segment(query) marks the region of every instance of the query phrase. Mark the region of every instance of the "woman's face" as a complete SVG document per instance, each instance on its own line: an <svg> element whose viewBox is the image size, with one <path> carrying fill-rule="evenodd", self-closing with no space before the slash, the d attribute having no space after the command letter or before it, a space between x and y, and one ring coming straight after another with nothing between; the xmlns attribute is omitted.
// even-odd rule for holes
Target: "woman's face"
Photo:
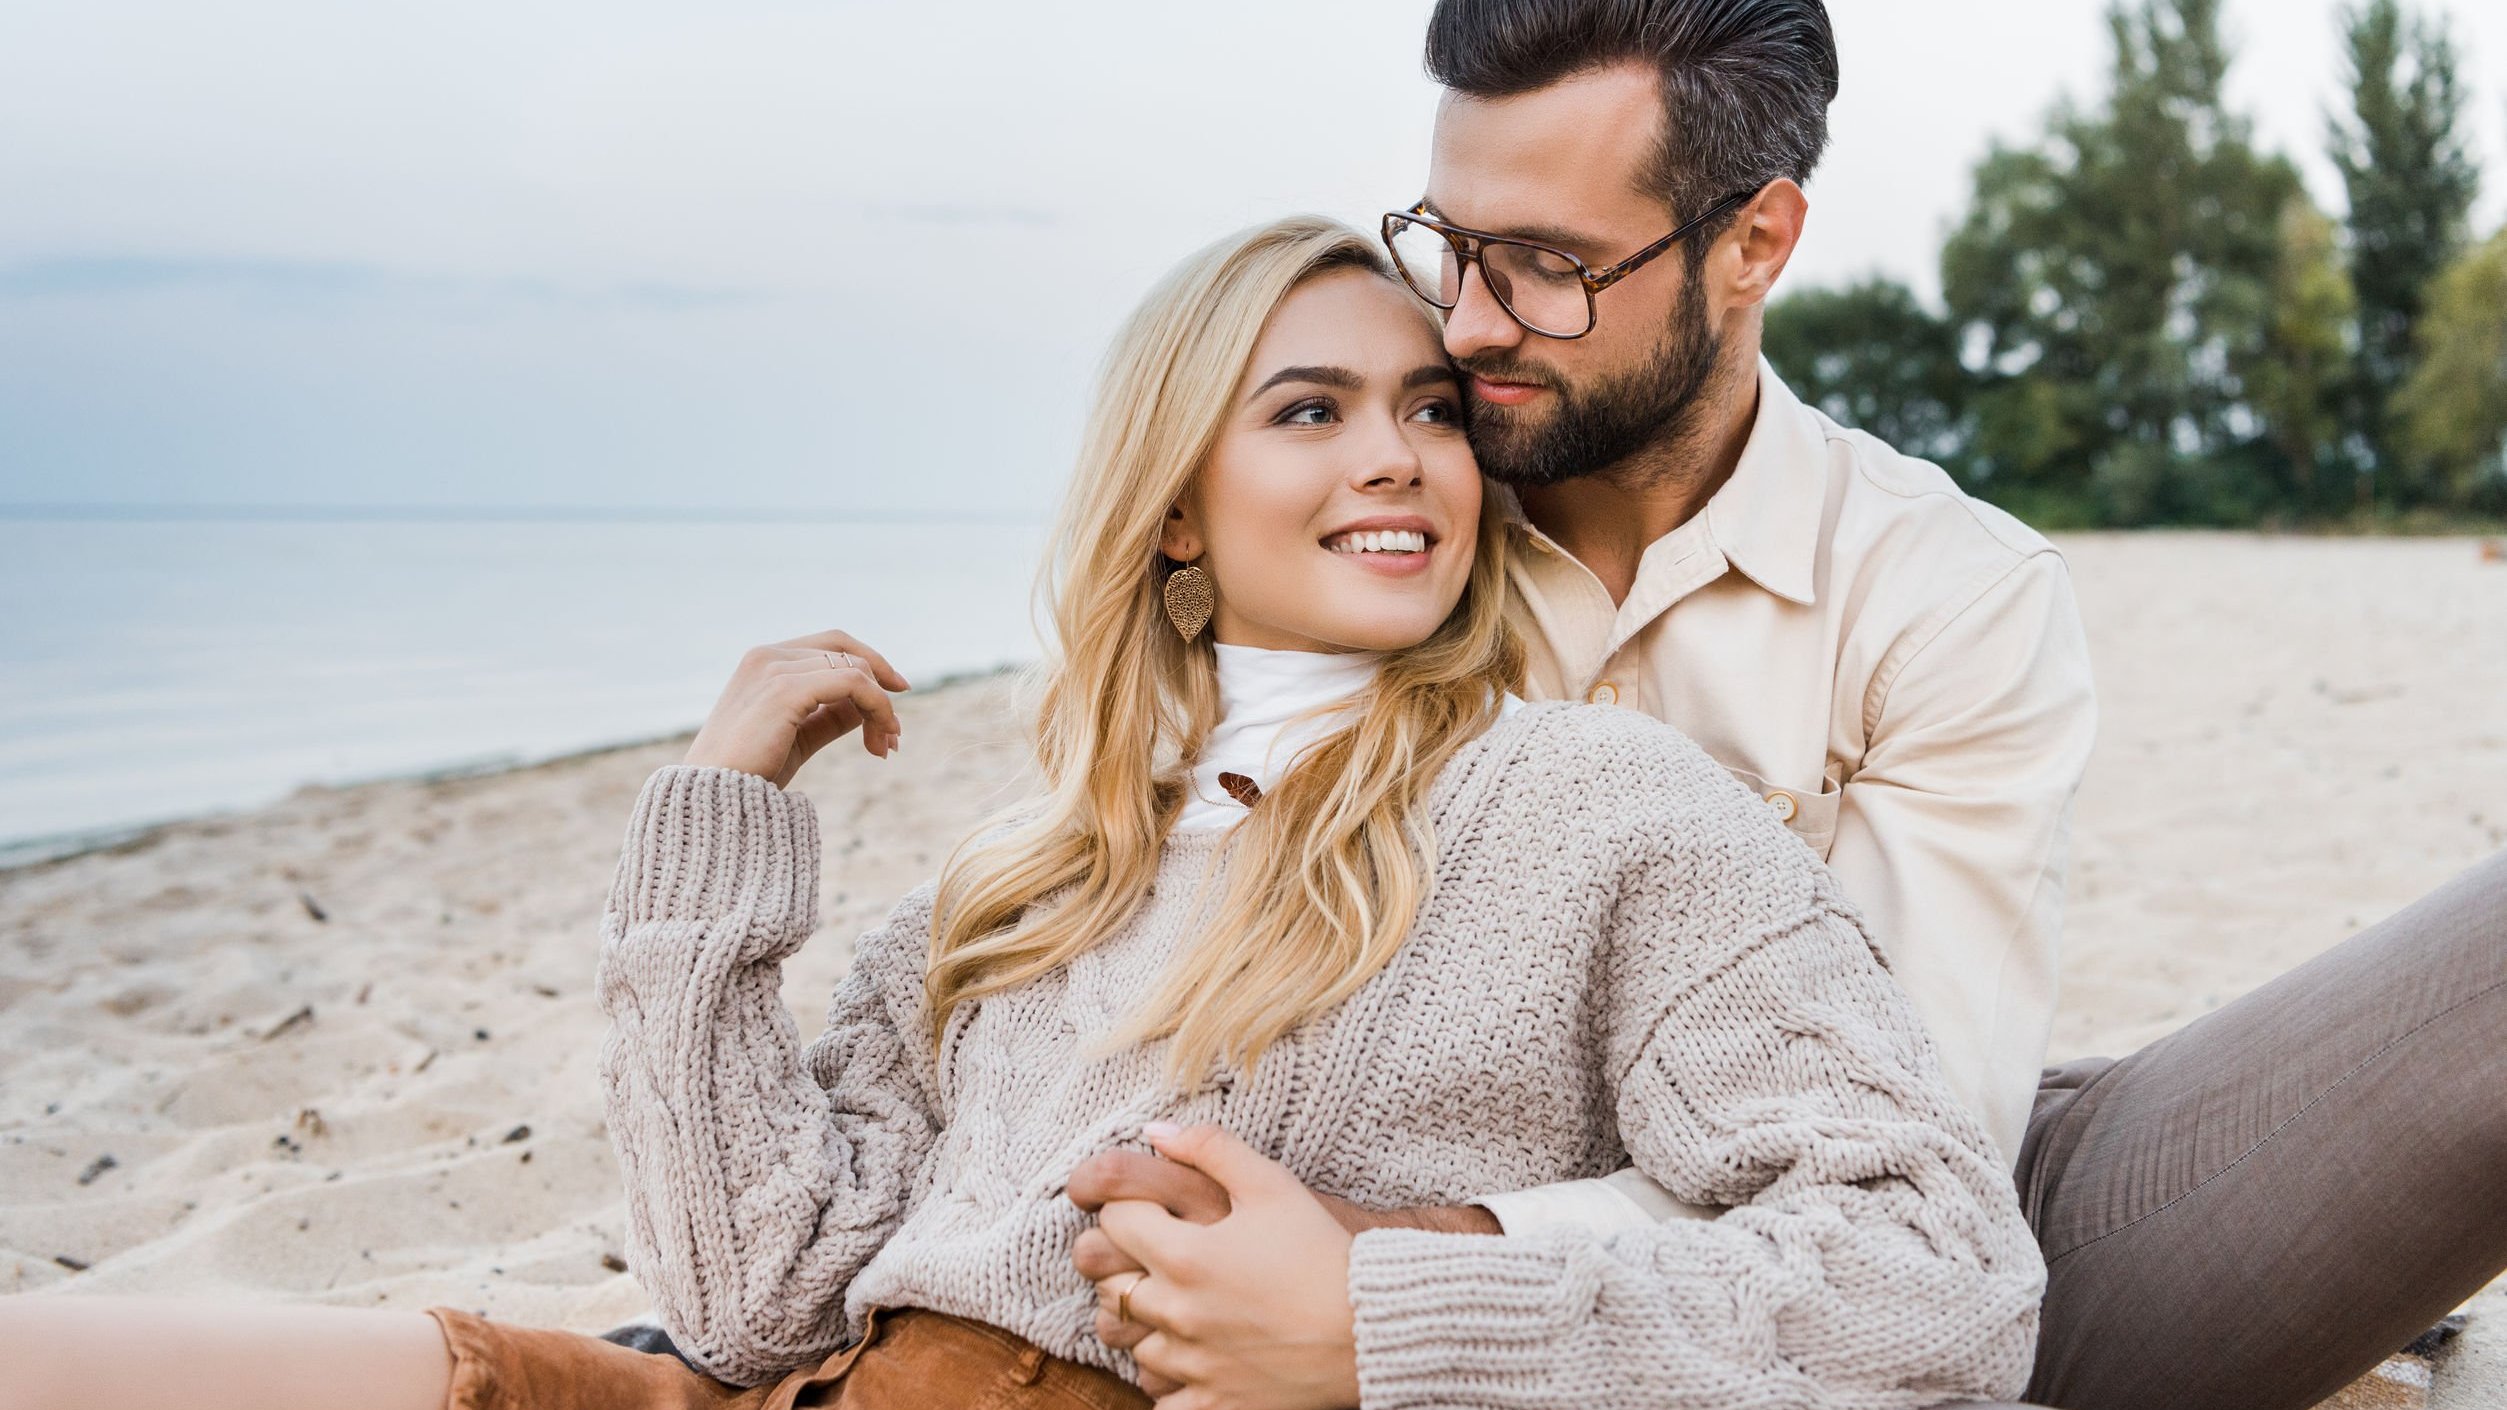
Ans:
<svg viewBox="0 0 2507 1410"><path fill-rule="evenodd" d="M1267 320L1208 463L1168 515L1160 548L1170 559L1196 560L1215 582L1214 639L1234 645L1309 651L1396 650L1423 642L1450 616L1465 588L1474 555L1483 487L1459 420L1460 390L1433 325L1402 286L1364 269L1337 269L1311 278L1292 291Z"/></svg>

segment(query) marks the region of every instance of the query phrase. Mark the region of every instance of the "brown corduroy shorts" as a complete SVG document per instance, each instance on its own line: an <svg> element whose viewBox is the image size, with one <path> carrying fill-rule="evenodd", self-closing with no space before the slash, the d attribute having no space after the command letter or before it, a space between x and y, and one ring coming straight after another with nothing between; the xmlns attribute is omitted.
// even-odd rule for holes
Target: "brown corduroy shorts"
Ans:
<svg viewBox="0 0 2507 1410"><path fill-rule="evenodd" d="M1117 1375L1047 1353L1019 1336L988 1324L923 1309L874 1309L863 1338L819 1363L766 1385L744 1389L707 1377L670 1355L642 1352L582 1333L496 1323L447 1306L424 1309L438 1322L454 1359L447 1410L792 1410L796 1407L838 1407L842 1410L949 1410L978 1406L1022 1410L1148 1410L1151 1398Z"/></svg>

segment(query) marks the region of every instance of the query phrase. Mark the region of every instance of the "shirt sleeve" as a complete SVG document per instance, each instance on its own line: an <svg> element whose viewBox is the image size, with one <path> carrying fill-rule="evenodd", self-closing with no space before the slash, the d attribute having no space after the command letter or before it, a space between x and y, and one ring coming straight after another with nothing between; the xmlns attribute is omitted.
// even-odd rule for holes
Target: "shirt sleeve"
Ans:
<svg viewBox="0 0 2507 1410"><path fill-rule="evenodd" d="M856 944L855 958L831 1001L826 1031L804 1049L780 992L780 966L815 930L819 835L810 800L745 771L680 765L656 770L639 796L604 917L595 991L610 1023L599 1057L610 1136L627 1191L629 1263L679 1347L704 1371L735 1386L761 1385L844 1344L843 1300L852 1279L897 1227L935 1141L937 1105L930 1045L919 1023L922 968L934 886L926 882Z"/></svg>
<svg viewBox="0 0 2507 1410"><path fill-rule="evenodd" d="M1566 1181L1531 1189L1485 1195L1471 1201L1490 1211L1504 1233L1527 1233L1546 1228L1577 1227L1603 1234L1640 1227L1686 1214L1709 1218L1716 1212L1684 1204L1631 1166L1607 1177Z"/></svg>
<svg viewBox="0 0 2507 1410"><path fill-rule="evenodd" d="M2042 1256L1980 1125L1945 1085L1919 1019L1853 912L1772 817L1736 790L1728 835L1643 865L1613 924L1601 1063L1620 1138L1638 1169L1678 1199L1725 1210L1714 1220L1674 1219L1604 1234L1576 1226L1492 1237L1394 1229L1363 1231L1352 1243L1350 1278L1363 1404L1371 1410L1433 1406L1580 1407L1602 1405L1901 1407L2016 1397L2030 1374L2045 1276ZM1809 901L1796 907L1769 878L1807 873Z"/></svg>
<svg viewBox="0 0 2507 1410"><path fill-rule="evenodd" d="M1950 1087L1985 1124L2006 1170L2016 1163L2050 1037L2057 989L2062 910L2073 806L2095 737L2096 712L2087 643L2063 560L2051 550L2031 555L1947 612L1935 631L1910 633L1883 663L1866 708L1867 746L1860 764L1844 783L1829 865L1863 916L1929 1029Z"/></svg>

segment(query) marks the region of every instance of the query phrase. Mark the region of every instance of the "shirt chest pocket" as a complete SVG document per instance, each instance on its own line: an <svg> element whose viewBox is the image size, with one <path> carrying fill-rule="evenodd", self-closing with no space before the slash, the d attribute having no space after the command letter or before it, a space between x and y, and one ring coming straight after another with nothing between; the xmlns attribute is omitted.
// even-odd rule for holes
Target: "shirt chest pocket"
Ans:
<svg viewBox="0 0 2507 1410"><path fill-rule="evenodd" d="M1775 815L1823 861L1827 860L1835 835L1842 793L1833 768L1806 787L1771 781L1744 769L1730 767L1729 771L1756 795Z"/></svg>

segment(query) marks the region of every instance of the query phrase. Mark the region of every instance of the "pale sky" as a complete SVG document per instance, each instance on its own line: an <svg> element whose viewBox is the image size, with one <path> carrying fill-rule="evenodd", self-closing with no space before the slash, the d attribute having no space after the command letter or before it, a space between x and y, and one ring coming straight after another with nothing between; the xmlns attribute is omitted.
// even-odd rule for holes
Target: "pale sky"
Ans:
<svg viewBox="0 0 2507 1410"><path fill-rule="evenodd" d="M1425 0L1275 0L1267 5L788 3L257 0L0 0L0 502L800 506L824 512L1041 515L1064 477L1094 364L1113 325L1159 270L1225 230L1292 210L1316 209L1362 225L1419 194L1435 91L1418 70ZM1845 78L1792 287L1886 271L1931 291L1937 250L1991 136L2025 137L2060 91L2090 95L2106 63L2101 0L1832 0ZM2324 107L2339 98L2335 0L2230 0L2236 98L2335 209L2339 188L2321 155ZM2449 0L2488 176L2478 223L2493 228L2507 202L2507 9Z"/></svg>

